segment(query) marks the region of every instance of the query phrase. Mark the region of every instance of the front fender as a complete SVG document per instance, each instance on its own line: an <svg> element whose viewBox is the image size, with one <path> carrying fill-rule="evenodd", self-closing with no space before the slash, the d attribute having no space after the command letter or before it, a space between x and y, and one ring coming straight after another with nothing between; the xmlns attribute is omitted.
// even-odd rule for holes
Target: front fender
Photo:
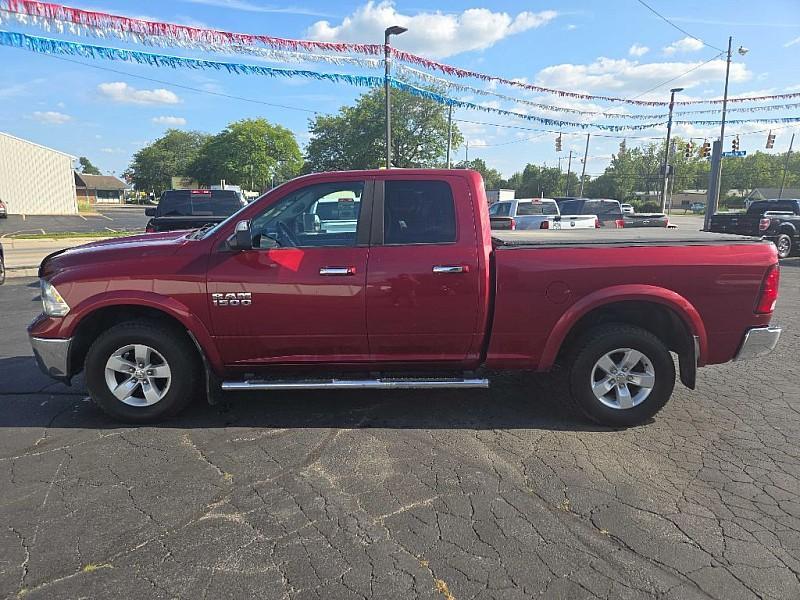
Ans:
<svg viewBox="0 0 800 600"><path fill-rule="evenodd" d="M217 373L221 373L223 369L223 363L213 339L208 329L201 319L184 304L175 298L152 292L129 290L107 292L99 296L92 296L87 298L74 307L63 320L59 333L59 337L68 338L73 336L77 330L81 322L95 312L101 309L115 306L140 306L157 310L179 321L194 337L204 353L208 362Z"/></svg>
<svg viewBox="0 0 800 600"><path fill-rule="evenodd" d="M572 328L580 319L591 311L606 305L627 301L640 301L657 303L671 308L685 324L692 336L696 336L698 343L698 366L704 365L707 352L707 335L702 318L694 306L685 298L676 292L662 287L640 284L628 284L608 287L594 292L582 298L567 309L554 326L547 340L537 370L549 370L553 366L564 341Z"/></svg>

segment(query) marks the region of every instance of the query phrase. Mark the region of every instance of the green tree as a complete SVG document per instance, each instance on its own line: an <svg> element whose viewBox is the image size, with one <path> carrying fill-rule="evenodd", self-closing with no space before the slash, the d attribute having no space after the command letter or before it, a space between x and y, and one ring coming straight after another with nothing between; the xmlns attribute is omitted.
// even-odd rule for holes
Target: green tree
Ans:
<svg viewBox="0 0 800 600"><path fill-rule="evenodd" d="M227 183L241 186L251 190L265 189L274 182L280 182L290 179L300 172L303 162L300 150L293 133L280 125L275 125L263 118L256 119L246 119L229 124L223 131L207 140L190 166L190 174L204 184L215 184L224 179Z"/></svg>
<svg viewBox="0 0 800 600"><path fill-rule="evenodd" d="M456 164L454 168L463 169L471 169L477 171L481 174L484 181L485 188L488 190L494 189L498 189L501 187L502 177L501 173L495 169L488 167L484 160L480 158L477 158L470 161L462 161Z"/></svg>
<svg viewBox="0 0 800 600"><path fill-rule="evenodd" d="M315 117L309 124L311 138L306 150L306 171L319 171L376 168L384 165L385 147L385 118L384 93L381 88L360 96L355 106L343 106L336 115ZM432 100L416 96L401 90L392 90L392 158L393 166L406 168L439 166L443 164L446 152L448 129L446 107ZM463 138L454 124L452 145L455 150L461 143Z"/></svg>
<svg viewBox="0 0 800 600"><path fill-rule="evenodd" d="M86 157L82 156L78 158L79 165L79 169L81 173L89 175L101 175L101 171Z"/></svg>
<svg viewBox="0 0 800 600"><path fill-rule="evenodd" d="M126 172L130 177L137 189L145 191L152 190L158 193L171 187L171 177L176 176L185 176L190 175L189 167L193 162L209 136L203 133L195 131L183 131L175 129L168 129L162 137L135 153L129 168Z"/></svg>

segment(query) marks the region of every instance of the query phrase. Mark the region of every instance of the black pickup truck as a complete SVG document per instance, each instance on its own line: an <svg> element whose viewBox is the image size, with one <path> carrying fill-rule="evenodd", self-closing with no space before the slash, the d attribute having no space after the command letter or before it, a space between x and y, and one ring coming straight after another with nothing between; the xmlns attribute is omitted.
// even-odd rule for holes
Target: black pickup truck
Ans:
<svg viewBox="0 0 800 600"><path fill-rule="evenodd" d="M774 242L777 247L779 258L787 258L800 244L800 199L776 199L753 202L748 208L746 212L729 214L718 214L712 215L710 223L710 231L714 232L763 237Z"/></svg>
<svg viewBox="0 0 800 600"><path fill-rule="evenodd" d="M168 190L162 193L158 206L145 209L145 215L151 218L146 227L146 232L160 232L190 229L196 229L208 224L215 224L224 220L246 204L235 190L218 190L200 189L198 190Z"/></svg>

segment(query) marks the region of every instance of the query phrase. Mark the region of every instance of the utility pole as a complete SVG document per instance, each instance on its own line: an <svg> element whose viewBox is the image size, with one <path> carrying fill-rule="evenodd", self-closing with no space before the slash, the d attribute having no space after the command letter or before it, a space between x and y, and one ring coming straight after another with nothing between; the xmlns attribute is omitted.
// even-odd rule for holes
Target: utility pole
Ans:
<svg viewBox="0 0 800 600"><path fill-rule="evenodd" d="M451 169L451 156L452 134L452 104L449 104L448 109L448 134L446 155L446 159L447 169Z"/></svg>
<svg viewBox="0 0 800 600"><path fill-rule="evenodd" d="M580 185L579 197L583 197L584 183L585 174L586 170L586 166L588 158L588 154L590 135L588 132L586 138L586 143L584 156L581 176Z"/></svg>
<svg viewBox="0 0 800 600"><path fill-rule="evenodd" d="M407 31L407 28L396 26L385 28L385 41L384 45L385 62L384 90L385 92L385 129L386 127L385 140L386 146L385 150L386 158L386 168L391 169L391 98L390 94L391 58L390 35L399 35Z"/></svg>
<svg viewBox="0 0 800 600"><path fill-rule="evenodd" d="M668 203L668 209L667 214L671 216L671 210L673 205L672 200L674 188L675 178L676 180L674 165L670 174L669 188ZM674 157L677 150L675 142L673 140L670 151L673 162L674 161Z"/></svg>
<svg viewBox="0 0 800 600"><path fill-rule="evenodd" d="M713 146L711 171L709 179L709 184L708 197L704 223L704 230L709 230L710 226L711 216L716 213L718 205L721 180L721 168L722 164L721 155L724 142L725 124L726 120L729 77L730 68L732 57L732 35L728 43L726 69L720 134L719 143ZM738 50L739 54L743 56L749 51L741 45Z"/></svg>
<svg viewBox="0 0 800 600"><path fill-rule="evenodd" d="M469 141L468 139L464 141L466 145L465 148L465 162L468 163L469 163Z"/></svg>
<svg viewBox="0 0 800 600"><path fill-rule="evenodd" d="M781 187L779 192L778 199L781 199L783 192L785 188L786 177L789 164L790 157L792 150L795 134L793 132L790 142L789 148L786 157Z"/></svg>
<svg viewBox="0 0 800 600"><path fill-rule="evenodd" d="M565 191L564 195L569 197L569 177L571 173L571 162L573 151L571 150L569 151L568 164L568 169L565 184Z"/></svg>
<svg viewBox="0 0 800 600"><path fill-rule="evenodd" d="M664 155L663 171L661 191L661 213L665 212L666 206L666 198L669 176L669 166L670 144L672 121L675 97L675 93L682 91L685 88L672 88L670 91L669 113Z"/></svg>

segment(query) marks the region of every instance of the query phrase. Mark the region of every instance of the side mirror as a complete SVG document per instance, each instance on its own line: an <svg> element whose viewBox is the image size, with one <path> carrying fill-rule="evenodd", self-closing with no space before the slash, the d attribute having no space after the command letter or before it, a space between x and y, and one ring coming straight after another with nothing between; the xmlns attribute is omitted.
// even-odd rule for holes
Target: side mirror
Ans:
<svg viewBox="0 0 800 600"><path fill-rule="evenodd" d="M303 213L303 231L306 233L312 233L320 231L320 220L318 215L307 213Z"/></svg>
<svg viewBox="0 0 800 600"><path fill-rule="evenodd" d="M236 223L234 236L230 241L231 247L237 250L249 250L253 248L253 243L250 225L250 221L246 220L243 220Z"/></svg>

